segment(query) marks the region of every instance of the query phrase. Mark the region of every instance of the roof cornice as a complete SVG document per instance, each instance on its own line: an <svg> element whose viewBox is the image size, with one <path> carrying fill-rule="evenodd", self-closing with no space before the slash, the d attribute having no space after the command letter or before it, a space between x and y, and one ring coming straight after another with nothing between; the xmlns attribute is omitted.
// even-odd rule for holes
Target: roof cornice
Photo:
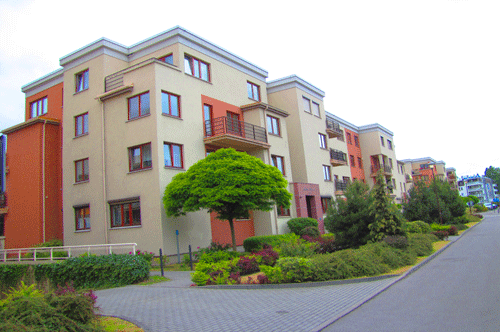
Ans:
<svg viewBox="0 0 500 332"><path fill-rule="evenodd" d="M7 135L22 129L38 123L45 123L53 125L59 125L61 121L56 119L48 118L46 118L42 116L43 117L37 117L11 127L5 129L0 133Z"/></svg>
<svg viewBox="0 0 500 332"><path fill-rule="evenodd" d="M325 92L309 83L299 77L295 75L291 75L286 77L271 81L267 83L267 90L268 94L276 92L293 88L296 88L306 92L318 99L322 101L325 96Z"/></svg>

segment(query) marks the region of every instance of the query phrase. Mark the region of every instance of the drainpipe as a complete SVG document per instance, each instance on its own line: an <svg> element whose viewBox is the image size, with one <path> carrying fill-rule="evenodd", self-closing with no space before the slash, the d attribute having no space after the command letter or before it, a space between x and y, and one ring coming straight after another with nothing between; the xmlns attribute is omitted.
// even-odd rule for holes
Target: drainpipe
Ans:
<svg viewBox="0 0 500 332"><path fill-rule="evenodd" d="M45 148L46 128L46 124L47 120L44 120L42 135L42 235L43 241L41 242L45 243L46 241L46 214L45 210L46 200L45 179Z"/></svg>
<svg viewBox="0 0 500 332"><path fill-rule="evenodd" d="M102 152L102 180L103 196L104 218L104 226L105 244L109 244L108 223L107 225L108 219L107 199L106 190L106 174L105 151L105 138L104 123L105 117L104 113L105 109L104 103L101 99L101 130Z"/></svg>

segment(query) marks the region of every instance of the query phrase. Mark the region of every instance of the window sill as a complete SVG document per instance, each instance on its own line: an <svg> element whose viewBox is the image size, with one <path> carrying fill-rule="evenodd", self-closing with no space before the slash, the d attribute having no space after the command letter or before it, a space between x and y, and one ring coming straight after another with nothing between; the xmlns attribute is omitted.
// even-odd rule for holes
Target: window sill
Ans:
<svg viewBox="0 0 500 332"><path fill-rule="evenodd" d="M127 229L141 228L143 226L141 225L137 225L133 226L124 226L110 227L109 230Z"/></svg>
<svg viewBox="0 0 500 332"><path fill-rule="evenodd" d="M331 180L324 180L324 182L334 182Z"/></svg>
<svg viewBox="0 0 500 332"><path fill-rule="evenodd" d="M78 139L76 138L84 137L89 135L89 133L83 133L85 134L78 135L73 137L73 139Z"/></svg>
<svg viewBox="0 0 500 332"><path fill-rule="evenodd" d="M280 135L275 134L273 133L269 133L268 131L268 135L281 138L283 137Z"/></svg>
<svg viewBox="0 0 500 332"><path fill-rule="evenodd" d="M74 182L73 185L78 185L86 183L88 183L91 181L89 180L86 180L82 181Z"/></svg>
<svg viewBox="0 0 500 332"><path fill-rule="evenodd" d="M184 74L186 75L193 78L206 83L213 85L214 84L210 81L207 81L203 79L197 77L193 75L186 73Z"/></svg>
<svg viewBox="0 0 500 332"><path fill-rule="evenodd" d="M138 120L144 118L145 118L151 115L151 113L147 113L149 114L142 115L131 119L129 119L124 123L126 123Z"/></svg>
<svg viewBox="0 0 500 332"><path fill-rule="evenodd" d="M326 147L320 147L321 151L322 150L328 151L329 149Z"/></svg>
<svg viewBox="0 0 500 332"><path fill-rule="evenodd" d="M150 168L146 168L134 170L130 170L127 174L132 174L141 172L145 171L149 171L153 169L152 167L148 167Z"/></svg>
<svg viewBox="0 0 500 332"><path fill-rule="evenodd" d="M256 102L261 102L261 100L250 98L252 97L248 97L248 99L253 101Z"/></svg>
<svg viewBox="0 0 500 332"><path fill-rule="evenodd" d="M164 166L164 169L174 170L185 171L185 168L181 167L174 167L168 166Z"/></svg>
<svg viewBox="0 0 500 332"><path fill-rule="evenodd" d="M76 95L84 92L89 90L89 88L86 89L78 91L77 91L72 95Z"/></svg>
<svg viewBox="0 0 500 332"><path fill-rule="evenodd" d="M171 118L179 120L184 120L179 116L175 116L164 113L162 113L162 116L164 116L168 118Z"/></svg>
<svg viewBox="0 0 500 332"><path fill-rule="evenodd" d="M82 233L89 232L92 230L90 229L84 229L82 230L75 230L74 233Z"/></svg>

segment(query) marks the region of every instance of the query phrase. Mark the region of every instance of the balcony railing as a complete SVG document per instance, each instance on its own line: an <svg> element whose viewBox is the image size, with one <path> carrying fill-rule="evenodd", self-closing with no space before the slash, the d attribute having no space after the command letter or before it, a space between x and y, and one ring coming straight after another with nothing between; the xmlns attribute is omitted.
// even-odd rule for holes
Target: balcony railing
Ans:
<svg viewBox="0 0 500 332"><path fill-rule="evenodd" d="M7 203L7 200L5 192L0 192L0 208L2 208L6 207Z"/></svg>
<svg viewBox="0 0 500 332"><path fill-rule="evenodd" d="M232 119L227 117L221 117L205 121L205 137L211 137L221 135L228 134L258 141L267 143L267 136L266 129L252 124L237 120Z"/></svg>
<svg viewBox="0 0 500 332"><path fill-rule="evenodd" d="M409 174L405 174L405 179L407 183L410 182L412 182L412 178Z"/></svg>
<svg viewBox="0 0 500 332"><path fill-rule="evenodd" d="M331 120L326 119L326 131L328 135L329 138L341 137L343 136L343 132L340 128L340 124L336 122Z"/></svg>
<svg viewBox="0 0 500 332"><path fill-rule="evenodd" d="M347 165L347 154L341 151L333 149L330 149L330 156L332 166Z"/></svg>
<svg viewBox="0 0 500 332"><path fill-rule="evenodd" d="M377 173L380 170L382 170L384 174L389 175L393 174L392 173L392 167L391 167L387 165L381 165L383 166L377 165L372 165L371 167L371 171L372 175Z"/></svg>
<svg viewBox="0 0 500 332"><path fill-rule="evenodd" d="M340 180L336 180L335 182L336 192L345 191L349 183L350 182Z"/></svg>

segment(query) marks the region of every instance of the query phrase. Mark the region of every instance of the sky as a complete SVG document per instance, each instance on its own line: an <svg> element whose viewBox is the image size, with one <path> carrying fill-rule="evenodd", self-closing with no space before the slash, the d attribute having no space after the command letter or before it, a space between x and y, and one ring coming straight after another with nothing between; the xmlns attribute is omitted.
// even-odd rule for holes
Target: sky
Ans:
<svg viewBox="0 0 500 332"><path fill-rule="evenodd" d="M0 0L0 131L24 121L24 97L21 87L59 68L60 58L102 37L130 46L178 25L269 72L268 81L295 74L325 92L324 105L326 110L357 126L377 123L393 132L396 155L399 160L430 157L456 169L458 175L483 174L488 166L500 167L497 130L500 126L500 18L500 0L373 0L287 1L275 0L242 2L238 1L151 1L129 2L109 0L79 2L53 0L23 1Z"/></svg>

